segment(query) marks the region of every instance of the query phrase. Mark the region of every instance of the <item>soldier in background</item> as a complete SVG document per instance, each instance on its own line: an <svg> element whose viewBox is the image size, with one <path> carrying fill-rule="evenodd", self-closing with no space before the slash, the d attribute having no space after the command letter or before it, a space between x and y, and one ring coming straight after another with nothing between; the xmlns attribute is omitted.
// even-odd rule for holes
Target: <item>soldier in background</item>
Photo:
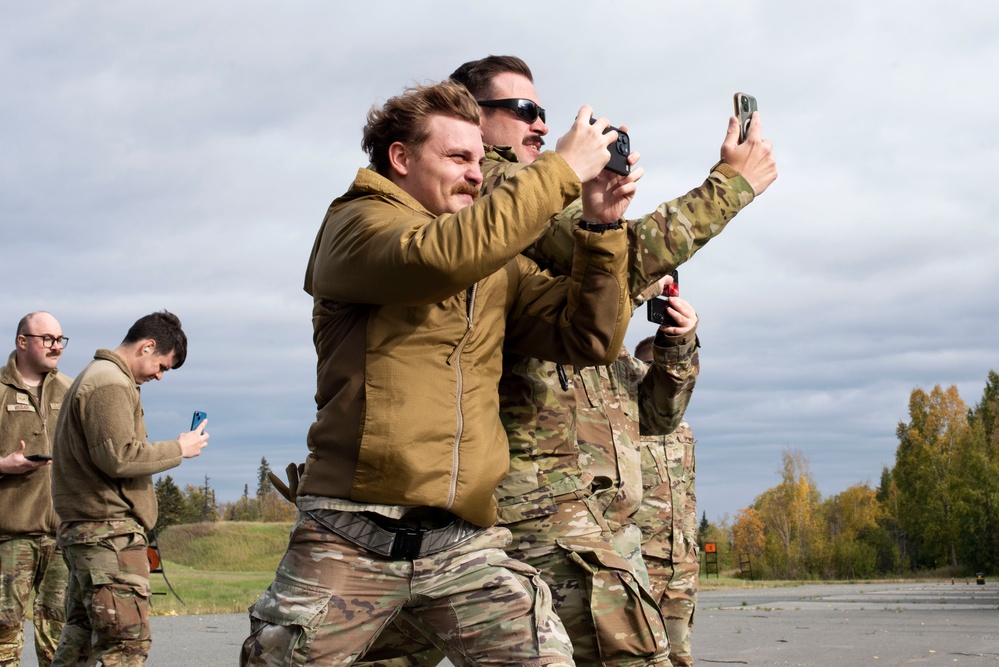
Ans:
<svg viewBox="0 0 999 667"><path fill-rule="evenodd" d="M697 515L695 489L695 441L687 421L682 421L673 433L666 435L642 435L642 476L644 492L641 508L633 517L642 530L642 553L651 583L653 595L660 606L670 643L670 662L673 667L693 665L691 641L699 573L699 557L697 535ZM642 340L636 347L635 357L643 362L652 363L653 337Z"/></svg>
<svg viewBox="0 0 999 667"><path fill-rule="evenodd" d="M36 654L40 667L49 667L64 624L67 569L55 540L58 518L52 506L50 486L52 439L63 396L73 380L56 369L67 340L58 322L49 312L29 313L18 322L14 349L0 378L0 544L0 667L18 666L23 643L23 626L30 593L34 591L33 619Z"/></svg>
<svg viewBox="0 0 999 667"><path fill-rule="evenodd" d="M61 521L57 536L69 568L66 622L52 665L58 667L96 664L126 666L143 665L151 643L148 612L150 590L146 534L156 523L158 507L151 476L179 465L184 458L196 457L207 444L206 421L172 441L148 442L138 384L161 379L166 371L181 367L187 356L187 340L177 316L165 311L144 316L134 323L116 350L98 349L92 362L81 372L66 393L53 444L53 503Z"/></svg>

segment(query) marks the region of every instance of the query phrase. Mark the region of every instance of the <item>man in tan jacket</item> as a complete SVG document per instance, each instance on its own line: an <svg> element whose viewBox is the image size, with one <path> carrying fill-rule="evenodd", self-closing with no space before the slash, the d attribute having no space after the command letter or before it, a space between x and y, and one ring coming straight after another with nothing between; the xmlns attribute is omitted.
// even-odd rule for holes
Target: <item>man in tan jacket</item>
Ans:
<svg viewBox="0 0 999 667"><path fill-rule="evenodd" d="M363 142L374 169L361 169L348 192L333 202L318 234L308 266L305 288L314 298L314 340L318 354L317 419L307 436L310 453L298 491L300 518L273 583L251 610L251 636L244 642L241 665L350 665L403 607L419 618L461 664L571 665L571 648L535 570L505 555L510 532L492 526L496 518L495 487L507 470L507 444L499 418L497 385L504 347L567 363L594 363L614 357L620 347L630 312L626 302L624 232L618 221L634 194L640 168L625 179L602 171L616 135L605 118L590 124L591 109L584 106L558 148L486 197L478 198L483 153L477 104L462 86L449 82L412 89L370 112ZM549 218L578 196L583 182L584 221L576 227L577 250L571 276L551 278L519 253L543 231Z"/></svg>
<svg viewBox="0 0 999 667"><path fill-rule="evenodd" d="M198 456L207 443L206 421L172 441L148 443L138 386L184 364L188 343L178 318L165 310L139 318L115 350L97 349L94 360L81 372L67 392L57 426L53 450L53 503L61 521L57 537L69 567L69 579L66 623L52 666L64 667L101 662L106 665L144 665L151 642L148 618L149 570L145 532L155 525L158 507L151 476L179 465L183 459Z"/></svg>
<svg viewBox="0 0 999 667"><path fill-rule="evenodd" d="M0 539L0 635L0 666L18 665L23 643L23 626L30 593L34 591L33 621L36 654L40 667L47 667L51 661L65 621L65 593L67 569L54 539L59 520L52 507L50 484L52 439L63 396L72 380L58 371L57 366L68 338L63 336L60 324L49 312L33 312L22 318L17 327L14 350L0 376Z"/></svg>

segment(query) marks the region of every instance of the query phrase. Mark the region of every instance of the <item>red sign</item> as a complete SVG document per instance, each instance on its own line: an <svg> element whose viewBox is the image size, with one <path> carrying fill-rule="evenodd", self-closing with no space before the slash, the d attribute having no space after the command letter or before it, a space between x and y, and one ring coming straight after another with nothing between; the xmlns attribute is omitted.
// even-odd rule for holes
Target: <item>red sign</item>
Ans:
<svg viewBox="0 0 999 667"><path fill-rule="evenodd" d="M716 543L705 543L704 548L705 552L708 553L713 553L717 552Z"/></svg>

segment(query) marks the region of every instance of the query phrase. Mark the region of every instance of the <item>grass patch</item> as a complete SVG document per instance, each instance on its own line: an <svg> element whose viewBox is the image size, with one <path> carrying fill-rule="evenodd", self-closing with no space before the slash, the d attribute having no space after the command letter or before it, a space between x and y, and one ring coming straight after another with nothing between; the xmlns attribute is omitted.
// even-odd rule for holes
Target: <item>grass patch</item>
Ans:
<svg viewBox="0 0 999 667"><path fill-rule="evenodd" d="M274 573L287 547L291 523L218 522L172 526L159 533L159 544L166 574L174 589L187 605L182 604L171 594L162 576L158 574L151 574L151 586L153 593L151 614L158 615L244 613L273 580Z"/></svg>
<svg viewBox="0 0 999 667"><path fill-rule="evenodd" d="M173 588L187 605L183 604L170 594L161 574L151 574L151 588L154 594L151 600L151 615L179 615L245 613L272 581L275 572L228 572L196 570L167 561L165 569Z"/></svg>
<svg viewBox="0 0 999 667"><path fill-rule="evenodd" d="M162 557L169 563L177 563L198 570L228 572L268 571L273 573L288 545L291 523L217 522L170 526L159 535L159 546Z"/></svg>

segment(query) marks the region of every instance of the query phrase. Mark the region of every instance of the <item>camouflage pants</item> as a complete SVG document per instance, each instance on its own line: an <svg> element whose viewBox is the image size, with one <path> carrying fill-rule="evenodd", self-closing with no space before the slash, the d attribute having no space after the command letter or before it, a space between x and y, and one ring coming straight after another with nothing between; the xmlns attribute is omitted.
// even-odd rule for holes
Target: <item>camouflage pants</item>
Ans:
<svg viewBox="0 0 999 667"><path fill-rule="evenodd" d="M269 667L297 665L351 665L374 641L379 634L403 609L439 640L451 660L460 665L507 666L571 665L569 641L552 607L548 591L532 568L508 557L502 548L509 544L509 532L502 528L489 528L448 550L413 560L393 560L376 555L332 533L307 514L302 514L293 530L287 552L277 570L275 580L250 611L251 633L243 645L239 664Z"/></svg>
<svg viewBox="0 0 999 667"><path fill-rule="evenodd" d="M23 644L23 624L31 590L35 592L33 615L35 650L40 667L48 667L55 652L65 619L65 590L67 582L67 570L60 549L56 546L54 537L46 536L0 538L0 667L18 666Z"/></svg>
<svg viewBox="0 0 999 667"><path fill-rule="evenodd" d="M149 565L144 534L135 533L104 538L95 543L69 544L64 547L64 556L69 567L69 585L67 593L67 619L52 667L74 667L94 664L99 659L105 667L129 667L144 664L151 644L151 637L148 617L149 597Z"/></svg>
<svg viewBox="0 0 999 667"><path fill-rule="evenodd" d="M699 564L697 560L674 563L668 560L654 557L646 557L646 562L653 589L653 593L659 604L664 618L670 643L670 660L673 667L693 665L690 637L693 627L699 572Z"/></svg>
<svg viewBox="0 0 999 667"><path fill-rule="evenodd" d="M640 665L668 665L668 642L661 613L651 594L646 570L641 557L641 535L637 525L629 524L613 530L588 500L560 501L556 514L509 524L514 542L508 553L538 569L551 590L556 609L573 643L573 657L578 666L630 667Z"/></svg>

